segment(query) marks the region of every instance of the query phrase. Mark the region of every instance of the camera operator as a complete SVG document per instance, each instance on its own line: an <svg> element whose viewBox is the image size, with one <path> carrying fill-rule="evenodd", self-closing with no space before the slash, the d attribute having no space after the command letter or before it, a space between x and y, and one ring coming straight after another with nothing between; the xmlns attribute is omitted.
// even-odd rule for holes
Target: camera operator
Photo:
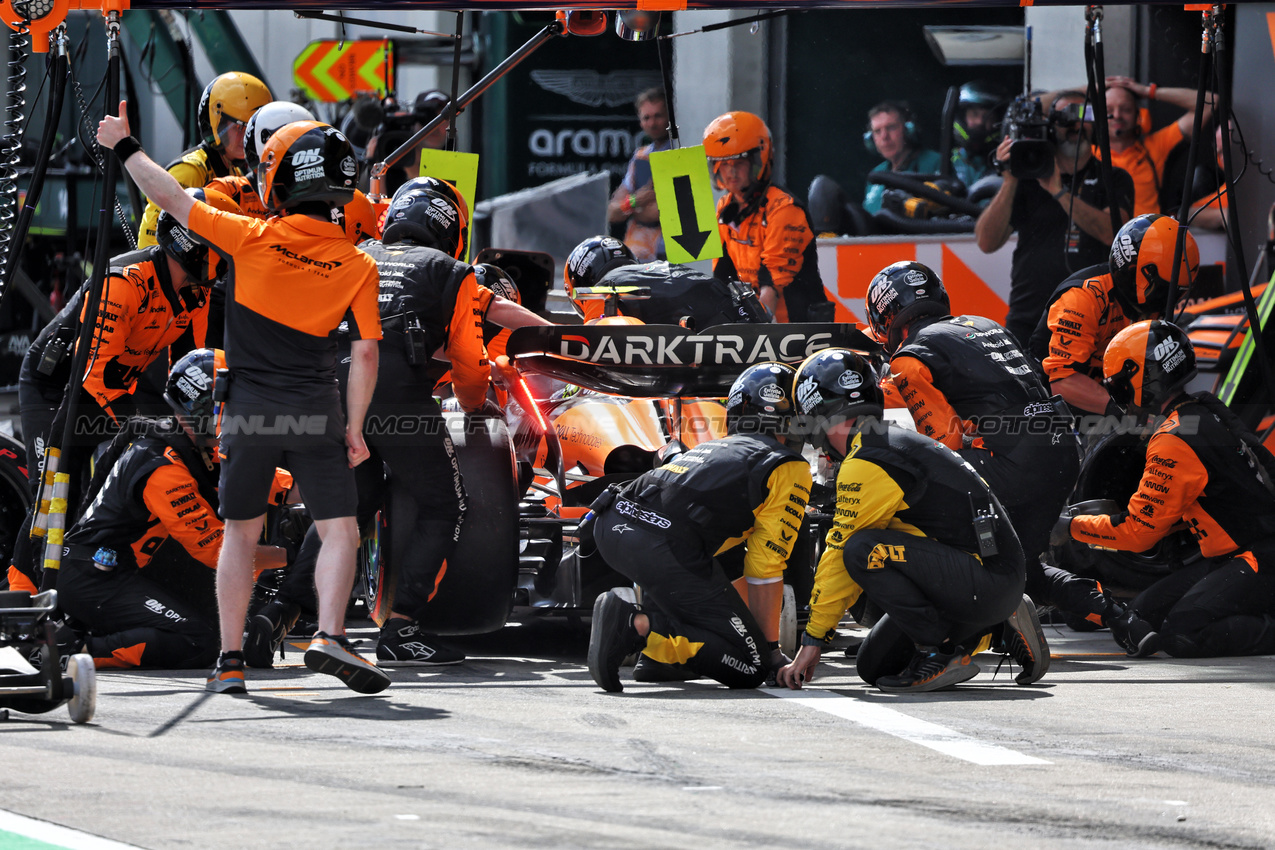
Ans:
<svg viewBox="0 0 1275 850"><path fill-rule="evenodd" d="M1159 88L1156 84L1142 85L1128 77L1115 76L1107 78L1106 103L1111 132L1110 141L1112 164L1128 172L1133 181L1135 189L1134 213L1138 215L1162 212L1161 193L1164 187L1165 165L1170 153L1180 144L1189 138L1194 126L1195 90L1187 88ZM1182 109L1183 113L1175 122L1153 132L1144 132L1137 98L1163 102ZM1211 115L1211 103L1206 99L1202 120L1207 122ZM1166 209L1176 210L1176 199L1169 197Z"/></svg>
<svg viewBox="0 0 1275 850"><path fill-rule="evenodd" d="M373 163L390 154L445 110L450 102L449 96L438 90L430 90L418 94L410 110L403 109L393 97L387 97L374 109L364 111L374 115L379 111L379 125L366 146L366 162ZM442 149L445 145L449 122L445 120L419 141L414 149L387 171L386 178L386 191L391 195L407 181L420 176L420 157L422 149ZM366 126L367 115L360 113L355 120Z"/></svg>
<svg viewBox="0 0 1275 850"><path fill-rule="evenodd" d="M996 150L996 159L1004 177L1002 186L977 221L975 232L980 250L990 254L1003 246L1013 231L1020 234L1012 258L1010 301L1005 327L1025 346L1053 290L1075 270L1105 262L1114 235L1108 208L1114 199L1122 223L1130 218L1134 194L1132 180L1125 171L1112 167L1112 195L1103 184L1099 163L1091 152L1092 116L1082 92L1068 91L1034 101L1016 100L1006 117L1007 134ZM1047 118L1040 106L1050 104Z"/></svg>

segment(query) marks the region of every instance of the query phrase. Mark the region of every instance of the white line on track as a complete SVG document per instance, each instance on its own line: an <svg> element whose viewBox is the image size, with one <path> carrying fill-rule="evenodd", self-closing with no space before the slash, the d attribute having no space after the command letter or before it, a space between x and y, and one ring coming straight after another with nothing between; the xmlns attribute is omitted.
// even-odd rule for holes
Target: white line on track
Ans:
<svg viewBox="0 0 1275 850"><path fill-rule="evenodd" d="M0 846L6 833L14 834L69 850L140 850L135 845L125 844L47 822L0 810Z"/></svg>
<svg viewBox="0 0 1275 850"><path fill-rule="evenodd" d="M934 750L949 756L981 765L1018 765L1051 764L1051 762L1024 754L993 744L989 744L937 724L911 717L894 709L824 690L761 689L764 693L848 720Z"/></svg>

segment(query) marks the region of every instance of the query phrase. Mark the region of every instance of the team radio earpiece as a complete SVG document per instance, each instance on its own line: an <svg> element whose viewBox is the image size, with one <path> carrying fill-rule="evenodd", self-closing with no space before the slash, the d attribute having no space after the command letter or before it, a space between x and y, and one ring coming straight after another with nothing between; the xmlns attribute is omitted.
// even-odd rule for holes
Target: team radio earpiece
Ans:
<svg viewBox="0 0 1275 850"><path fill-rule="evenodd" d="M903 121L905 146L914 149L920 148L920 128L910 108L906 102L887 101L884 105L889 107L898 113ZM870 121L863 135L864 146L868 153L880 156L874 141Z"/></svg>

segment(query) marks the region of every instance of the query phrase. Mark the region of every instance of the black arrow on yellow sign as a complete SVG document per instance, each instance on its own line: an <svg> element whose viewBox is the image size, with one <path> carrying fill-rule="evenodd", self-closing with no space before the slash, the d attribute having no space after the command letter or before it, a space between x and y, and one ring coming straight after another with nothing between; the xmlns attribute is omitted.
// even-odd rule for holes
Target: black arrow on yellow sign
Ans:
<svg viewBox="0 0 1275 850"><path fill-rule="evenodd" d="M670 237L692 257L698 257L712 231L701 231L698 222L690 175L673 176L673 186L679 220L682 226L682 234Z"/></svg>

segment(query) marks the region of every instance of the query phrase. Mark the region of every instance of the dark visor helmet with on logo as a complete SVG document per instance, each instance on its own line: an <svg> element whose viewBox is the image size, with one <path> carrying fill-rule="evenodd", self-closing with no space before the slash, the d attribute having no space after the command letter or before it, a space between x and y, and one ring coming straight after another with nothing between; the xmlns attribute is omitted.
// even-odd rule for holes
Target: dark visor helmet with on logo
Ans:
<svg viewBox="0 0 1275 850"><path fill-rule="evenodd" d="M225 274L227 267L226 260L203 243L199 241L168 212L162 211L158 217L156 227L156 242L167 255L173 258L196 285L206 287ZM215 190L203 188L186 189L186 193L197 200L207 204L218 210L241 215L241 209L231 198Z"/></svg>
<svg viewBox="0 0 1275 850"><path fill-rule="evenodd" d="M273 133L260 153L261 159L257 170L259 195L270 211L277 214L304 203L315 202L344 206L354 198L358 167L353 148L343 134L329 125L312 121L298 121L283 126Z"/></svg>
<svg viewBox="0 0 1275 850"><path fill-rule="evenodd" d="M163 397L179 419L189 428L201 449L207 440L217 436L218 404L214 402L214 384L218 370L226 368L224 351L204 348L191 351L178 360L171 369L164 388Z"/></svg>
<svg viewBox="0 0 1275 850"><path fill-rule="evenodd" d="M921 316L932 315L942 316L950 313L950 301L939 276L927 266L917 262L902 261L892 264L881 270L870 283L865 301L866 312L869 328L888 353L893 353L901 344L903 332L912 321Z"/></svg>
<svg viewBox="0 0 1275 850"><path fill-rule="evenodd" d="M790 421L795 411L791 393L795 370L790 365L774 362L766 362L753 365L742 372L732 385L725 407L728 433L760 434L773 436L786 433Z"/></svg>
<svg viewBox="0 0 1275 850"><path fill-rule="evenodd" d="M1158 413L1162 405L1180 391L1196 374L1196 358L1189 336L1174 324L1160 320L1139 321L1119 332L1108 345L1103 357L1104 386L1115 403L1131 413Z"/></svg>
<svg viewBox="0 0 1275 850"><path fill-rule="evenodd" d="M849 349L829 348L811 355L796 370L793 387L798 413L810 435L810 442L838 461L842 454L832 446L828 438L828 430L850 419L865 416L880 418L884 411L884 396L874 372L866 359Z"/></svg>
<svg viewBox="0 0 1275 850"><path fill-rule="evenodd" d="M464 219L455 201L448 197L430 190L416 190L397 196L385 213L383 241L387 244L406 242L438 250L456 259L465 256Z"/></svg>

